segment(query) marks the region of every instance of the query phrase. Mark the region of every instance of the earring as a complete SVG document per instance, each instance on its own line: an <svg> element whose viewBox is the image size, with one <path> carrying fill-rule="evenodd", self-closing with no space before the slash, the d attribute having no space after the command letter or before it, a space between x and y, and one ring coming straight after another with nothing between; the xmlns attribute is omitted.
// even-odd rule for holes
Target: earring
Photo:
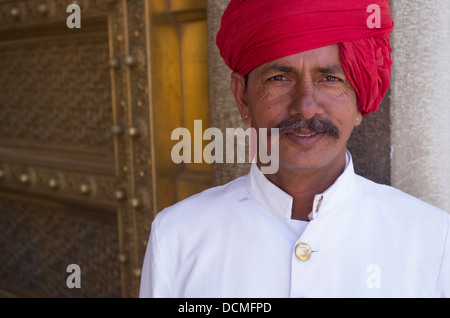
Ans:
<svg viewBox="0 0 450 318"><path fill-rule="evenodd" d="M246 120L249 118L248 114L247 116L246 114L243 119Z"/></svg>
<svg viewBox="0 0 450 318"><path fill-rule="evenodd" d="M356 117L356 123L358 123L358 125L361 119L359 113Z"/></svg>

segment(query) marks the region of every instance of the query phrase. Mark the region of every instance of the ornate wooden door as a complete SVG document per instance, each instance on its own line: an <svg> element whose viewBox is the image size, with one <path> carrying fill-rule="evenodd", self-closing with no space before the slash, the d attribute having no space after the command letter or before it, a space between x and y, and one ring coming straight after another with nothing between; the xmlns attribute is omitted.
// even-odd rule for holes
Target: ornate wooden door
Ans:
<svg viewBox="0 0 450 318"><path fill-rule="evenodd" d="M0 294L8 296L73 297L134 297L138 295L141 267L152 219L159 210L210 185L210 168L201 164L186 167L173 164L170 159L170 130L191 123L194 118L205 120L205 129L209 122L207 84L205 1L119 0L0 0ZM68 16L67 5L77 3L81 10L81 28L68 28L66 22ZM71 264L79 265L81 288L69 288L67 267Z"/></svg>

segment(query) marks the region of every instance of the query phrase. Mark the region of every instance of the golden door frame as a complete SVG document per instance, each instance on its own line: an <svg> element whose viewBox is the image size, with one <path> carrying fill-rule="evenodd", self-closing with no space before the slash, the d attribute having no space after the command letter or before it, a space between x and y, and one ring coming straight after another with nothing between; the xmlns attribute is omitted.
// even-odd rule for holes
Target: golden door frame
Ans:
<svg viewBox="0 0 450 318"><path fill-rule="evenodd" d="M3 228L0 235L0 246L4 247L0 261L0 294L7 296L46 297L138 297L142 264L152 220L158 211L211 185L210 167L205 164L176 165L170 160L171 131L179 126L193 129L193 120L201 118L205 130L209 125L206 18L206 0L0 0L0 59L2 92L0 96L0 220ZM66 285L66 266L76 262L81 268L81 289L69 289ZM71 2L81 6L81 29L68 29L65 24L68 14L65 9Z"/></svg>

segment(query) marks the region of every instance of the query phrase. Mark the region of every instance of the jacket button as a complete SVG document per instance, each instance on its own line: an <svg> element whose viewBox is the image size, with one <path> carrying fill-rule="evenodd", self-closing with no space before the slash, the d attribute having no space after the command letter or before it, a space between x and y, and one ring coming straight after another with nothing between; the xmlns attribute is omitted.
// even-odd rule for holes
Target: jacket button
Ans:
<svg viewBox="0 0 450 318"><path fill-rule="evenodd" d="M312 252L310 247L308 244L301 242L297 244L295 248L295 253L298 259L299 259L304 262L308 261L311 257Z"/></svg>

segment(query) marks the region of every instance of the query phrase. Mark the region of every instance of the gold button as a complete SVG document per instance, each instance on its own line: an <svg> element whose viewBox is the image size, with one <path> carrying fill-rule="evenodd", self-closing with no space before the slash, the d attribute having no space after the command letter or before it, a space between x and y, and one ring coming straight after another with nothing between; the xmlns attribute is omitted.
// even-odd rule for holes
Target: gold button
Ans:
<svg viewBox="0 0 450 318"><path fill-rule="evenodd" d="M304 262L308 261L310 259L312 252L310 247L308 244L301 242L297 244L295 248L295 253L298 259L299 259Z"/></svg>

